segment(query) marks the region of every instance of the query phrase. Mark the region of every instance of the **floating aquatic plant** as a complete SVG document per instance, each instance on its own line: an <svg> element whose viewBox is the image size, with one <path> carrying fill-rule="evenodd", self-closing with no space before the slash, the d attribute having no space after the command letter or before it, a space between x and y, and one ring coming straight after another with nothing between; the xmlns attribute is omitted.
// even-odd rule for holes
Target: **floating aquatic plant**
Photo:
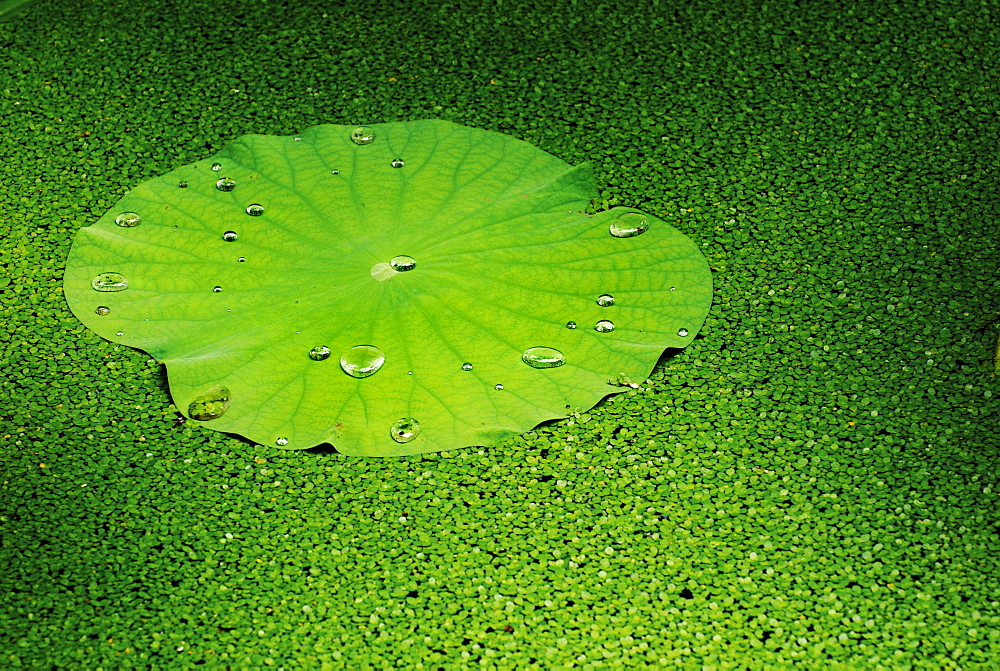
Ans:
<svg viewBox="0 0 1000 671"><path fill-rule="evenodd" d="M321 124L295 137L242 136L216 155L137 186L94 225L80 229L66 264L65 295L76 317L102 337L147 351L166 366L174 403L193 422L269 445L300 449L328 442L347 455L389 456L491 444L623 390L613 379L645 380L665 348L687 346L703 324L711 302L711 277L705 259L692 241L658 218L629 207L589 215L582 211L598 192L588 165L572 166L527 143L505 135L434 120L359 127Z"/></svg>

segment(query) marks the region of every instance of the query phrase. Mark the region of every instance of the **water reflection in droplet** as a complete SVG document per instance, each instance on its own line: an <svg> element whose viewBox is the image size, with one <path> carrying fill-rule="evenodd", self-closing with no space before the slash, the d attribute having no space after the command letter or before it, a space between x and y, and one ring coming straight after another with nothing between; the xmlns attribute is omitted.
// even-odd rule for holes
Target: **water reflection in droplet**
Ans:
<svg viewBox="0 0 1000 671"><path fill-rule="evenodd" d="M416 265L416 261L412 257L405 255L400 255L390 259L390 266L398 272L406 272L414 269Z"/></svg>
<svg viewBox="0 0 1000 671"><path fill-rule="evenodd" d="M308 354L309 358L314 361L322 361L330 357L331 351L328 346L316 346L311 349Z"/></svg>
<svg viewBox="0 0 1000 671"><path fill-rule="evenodd" d="M261 216L265 210L263 206L255 203L250 205L246 209L246 213L251 216Z"/></svg>
<svg viewBox="0 0 1000 671"><path fill-rule="evenodd" d="M599 320L595 325L595 330L603 333L610 332L614 330L615 326L612 321L606 320Z"/></svg>
<svg viewBox="0 0 1000 671"><path fill-rule="evenodd" d="M408 417L400 419L393 423L390 429L391 438L395 441L401 443L406 443L415 439L419 434L421 430L419 422L413 418Z"/></svg>
<svg viewBox="0 0 1000 671"><path fill-rule="evenodd" d="M351 135L351 141L358 145L366 145L371 143L375 138L375 131L371 128L362 126L355 128Z"/></svg>
<svg viewBox="0 0 1000 671"><path fill-rule="evenodd" d="M224 386L218 385L194 399L188 406L188 415L193 419L200 421L208 421L221 417L230 406L231 396L229 389Z"/></svg>
<svg viewBox="0 0 1000 671"><path fill-rule="evenodd" d="M216 188L221 191L226 192L230 192L235 188L236 184L235 180L227 177L220 179L216 182Z"/></svg>

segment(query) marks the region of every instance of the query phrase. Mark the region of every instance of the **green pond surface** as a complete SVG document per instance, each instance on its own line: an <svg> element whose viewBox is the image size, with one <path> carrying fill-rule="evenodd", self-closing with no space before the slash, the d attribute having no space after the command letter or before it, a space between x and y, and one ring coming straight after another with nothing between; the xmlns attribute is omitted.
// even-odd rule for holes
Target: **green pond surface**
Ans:
<svg viewBox="0 0 1000 671"><path fill-rule="evenodd" d="M1000 276L1000 84L1000 5L974 0L855 2L416 2L0 1L0 619L0 668L549 669L687 668L992 669L1000 658ZM204 388L175 406L164 367L147 352L103 339L73 316L62 288L73 238L144 182L209 158L244 134L294 136L322 123L357 127L436 119L521 139L570 165L590 164L599 192L587 212L635 207L694 241L711 268L715 295L707 319L683 349L668 349L645 380L608 370L612 397L491 445L391 457L346 456L327 444L299 451L210 429L239 399L228 387ZM358 372L358 385L381 379L397 361L310 342L303 361ZM546 341L512 364L533 375L564 375L577 361ZM400 249L367 277L372 282L422 277L430 262ZM402 446L435 435L425 419L403 416L383 432ZM463 354L452 366L457 385L491 365ZM107 267L95 295L112 311L119 281ZM220 223L214 243L237 250L248 235ZM625 309L626 295L602 288L614 302L594 309ZM517 386L499 379L491 397L509 398ZM121 231L147 230L125 216Z"/></svg>

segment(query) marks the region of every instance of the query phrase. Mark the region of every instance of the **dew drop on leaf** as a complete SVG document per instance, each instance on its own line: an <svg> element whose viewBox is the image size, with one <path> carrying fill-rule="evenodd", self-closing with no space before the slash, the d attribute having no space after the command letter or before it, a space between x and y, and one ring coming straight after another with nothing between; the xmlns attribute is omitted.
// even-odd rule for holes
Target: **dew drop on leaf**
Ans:
<svg viewBox="0 0 1000 671"><path fill-rule="evenodd" d="M554 368L564 365L566 361L564 354L557 349L549 347L538 346L527 349L522 355L522 361L532 368L544 369L542 368Z"/></svg>
<svg viewBox="0 0 1000 671"><path fill-rule="evenodd" d="M124 332L122 331L117 331L116 334L118 336L123 336L124 334Z"/></svg>
<svg viewBox="0 0 1000 671"><path fill-rule="evenodd" d="M134 227L139 225L141 221L140 215L134 212L124 212L116 216L115 221L116 225L123 227Z"/></svg>
<svg viewBox="0 0 1000 671"><path fill-rule="evenodd" d="M390 259L390 266L398 272L406 272L414 269L416 265L416 261L412 257L405 255L400 255Z"/></svg>
<svg viewBox="0 0 1000 671"><path fill-rule="evenodd" d="M502 390L504 390L504 386L505 385L497 383L494 388L499 391Z"/></svg>
<svg viewBox="0 0 1000 671"><path fill-rule="evenodd" d="M597 304L603 307L613 306L615 301L613 296L606 294L597 297Z"/></svg>
<svg viewBox="0 0 1000 671"><path fill-rule="evenodd" d="M232 179L227 177L220 179L216 182L216 188L221 191L227 192L231 191L235 188L236 182Z"/></svg>
<svg viewBox="0 0 1000 671"><path fill-rule="evenodd" d="M183 180L178 183L178 187L181 188L187 188L188 184L188 182Z"/></svg>
<svg viewBox="0 0 1000 671"><path fill-rule="evenodd" d="M224 386L217 385L192 401L188 407L188 416L199 421L207 421L216 419L222 416L230 407L231 397L229 389Z"/></svg>
<svg viewBox="0 0 1000 671"><path fill-rule="evenodd" d="M241 263L246 261L245 257L240 257L236 260Z"/></svg>
<svg viewBox="0 0 1000 671"><path fill-rule="evenodd" d="M238 238L238 234L233 231L226 231L221 238L227 242L235 242Z"/></svg>
<svg viewBox="0 0 1000 671"><path fill-rule="evenodd" d="M392 168L400 168L404 166L404 164L403 160L396 158L398 159L394 159L391 163Z"/></svg>
<svg viewBox="0 0 1000 671"><path fill-rule="evenodd" d="M125 290L128 286L128 281L123 275L113 272L106 272L98 275L92 281L92 286L94 290L101 292L116 292Z"/></svg>
<svg viewBox="0 0 1000 671"><path fill-rule="evenodd" d="M251 216L261 216L264 212L264 206L255 203L250 205L246 209L246 213Z"/></svg>
<svg viewBox="0 0 1000 671"><path fill-rule="evenodd" d="M216 162L211 165L211 170L216 172L220 171L222 167L221 163Z"/></svg>
<svg viewBox="0 0 1000 671"><path fill-rule="evenodd" d="M105 316L110 313L110 308L106 306L99 306L95 309L95 313L100 316Z"/></svg>
<svg viewBox="0 0 1000 671"><path fill-rule="evenodd" d="M606 320L599 320L595 325L595 330L603 333L610 332L614 330L615 326L612 321Z"/></svg>
<svg viewBox="0 0 1000 671"><path fill-rule="evenodd" d="M578 324L574 321L568 321L566 324L566 328L571 329L576 329Z"/></svg>
<svg viewBox="0 0 1000 671"><path fill-rule="evenodd" d="M330 356L331 350L326 346L317 346L310 349L308 356L314 361L322 361L326 359Z"/></svg>
<svg viewBox="0 0 1000 671"><path fill-rule="evenodd" d="M351 135L352 142L359 145L366 145L372 143L375 138L375 134L374 130L368 127L361 126L356 128Z"/></svg>
<svg viewBox="0 0 1000 671"><path fill-rule="evenodd" d="M402 418L393 423L390 430L390 434L393 440L400 443L406 443L415 439L419 434L421 430L419 422L412 418Z"/></svg>
<svg viewBox="0 0 1000 671"><path fill-rule="evenodd" d="M686 329L682 328L678 330L677 335L682 337L686 337L688 334L688 330Z"/></svg>
<svg viewBox="0 0 1000 671"><path fill-rule="evenodd" d="M212 291L217 293L222 291L222 287L220 286L215 286Z"/></svg>
<svg viewBox="0 0 1000 671"><path fill-rule="evenodd" d="M618 238L625 238L637 236L645 232L649 227L649 219L643 214L636 212L629 212L618 215L611 223L610 228L611 235Z"/></svg>
<svg viewBox="0 0 1000 671"><path fill-rule="evenodd" d="M343 370L349 375L356 378L363 378L375 374L383 365L385 361L385 355L379 348L369 345L359 345L350 348L340 357L340 363Z"/></svg>
<svg viewBox="0 0 1000 671"><path fill-rule="evenodd" d="M462 370L465 371L469 371L473 369L473 365L468 362L466 362L461 365Z"/></svg>
<svg viewBox="0 0 1000 671"><path fill-rule="evenodd" d="M284 437L280 437L275 440L277 446L284 446L288 444L288 439Z"/></svg>
<svg viewBox="0 0 1000 671"><path fill-rule="evenodd" d="M336 169L331 170L331 172L332 175L338 175L340 174L340 170Z"/></svg>

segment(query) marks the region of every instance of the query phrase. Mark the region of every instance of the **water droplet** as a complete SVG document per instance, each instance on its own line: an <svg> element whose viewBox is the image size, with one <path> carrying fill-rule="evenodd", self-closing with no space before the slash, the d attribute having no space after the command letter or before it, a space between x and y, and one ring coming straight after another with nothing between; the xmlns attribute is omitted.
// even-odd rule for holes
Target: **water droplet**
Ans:
<svg viewBox="0 0 1000 671"><path fill-rule="evenodd" d="M676 291L676 287L670 287L669 291Z"/></svg>
<svg viewBox="0 0 1000 671"><path fill-rule="evenodd" d="M678 330L677 335L683 337L684 337L688 336L688 332L689 333L687 329L682 328Z"/></svg>
<svg viewBox="0 0 1000 671"><path fill-rule="evenodd" d="M366 145L372 143L375 138L375 130L368 127L361 126L356 128L351 135L352 142L359 145Z"/></svg>
<svg viewBox="0 0 1000 671"><path fill-rule="evenodd" d="M619 215L610 223L610 232L612 236L619 238L625 238L637 236L645 232L649 227L649 220L647 216L641 213L635 212L628 212Z"/></svg>
<svg viewBox="0 0 1000 671"><path fill-rule="evenodd" d="M469 371L473 369L473 364L466 362L461 365L461 369L465 371Z"/></svg>
<svg viewBox="0 0 1000 671"><path fill-rule="evenodd" d="M606 294L597 297L597 304L603 307L606 307L614 305L615 300L613 296Z"/></svg>
<svg viewBox="0 0 1000 671"><path fill-rule="evenodd" d="M246 261L245 257L240 257L236 260L241 263Z"/></svg>
<svg viewBox="0 0 1000 671"><path fill-rule="evenodd" d="M522 361L531 367L541 369L558 367L564 365L566 361L565 357L561 351L550 347L539 346L527 349L522 355Z"/></svg>
<svg viewBox="0 0 1000 671"><path fill-rule="evenodd" d="M390 266L398 272L406 272L414 269L416 265L415 259L409 256L404 255L400 255L390 259Z"/></svg>
<svg viewBox="0 0 1000 671"><path fill-rule="evenodd" d="M226 231L221 238L227 242L235 242L238 238L238 234L233 231Z"/></svg>
<svg viewBox="0 0 1000 671"><path fill-rule="evenodd" d="M308 354L309 358L315 361L321 361L326 359L330 356L331 350L326 346L316 346L311 349Z"/></svg>
<svg viewBox="0 0 1000 671"><path fill-rule="evenodd" d="M264 206L255 203L250 205L246 209L246 213L251 216L261 216L264 212Z"/></svg>
<svg viewBox="0 0 1000 671"><path fill-rule="evenodd" d="M216 188L221 191L227 192L231 191L235 188L236 182L232 179L227 177L220 179L216 182Z"/></svg>
<svg viewBox="0 0 1000 671"><path fill-rule="evenodd" d="M595 330L603 333L610 332L614 330L615 326L612 321L606 320L600 320L595 325Z"/></svg>
<svg viewBox="0 0 1000 671"><path fill-rule="evenodd" d="M275 440L277 446L284 446L288 444L288 439L284 437L280 437Z"/></svg>
<svg viewBox="0 0 1000 671"><path fill-rule="evenodd" d="M402 159L397 158L392 161L390 165L394 168L400 168L404 166L404 163Z"/></svg>
<svg viewBox="0 0 1000 671"><path fill-rule="evenodd" d="M566 328L571 329L576 329L578 324L574 321L568 321L566 324Z"/></svg>
<svg viewBox="0 0 1000 671"><path fill-rule="evenodd" d="M220 171L222 167L221 163L216 162L211 165L211 169L216 172Z"/></svg>
<svg viewBox="0 0 1000 671"><path fill-rule="evenodd" d="M498 390L504 390L504 385L499 383L495 385L495 389Z"/></svg>
<svg viewBox="0 0 1000 671"><path fill-rule="evenodd" d="M123 336L124 334L124 332L122 331L117 331L116 334L118 336Z"/></svg>
<svg viewBox="0 0 1000 671"><path fill-rule="evenodd" d="M415 439L419 434L421 430L419 422L412 418L402 418L393 423L390 429L390 434L393 440L400 443L406 443Z"/></svg>
<svg viewBox="0 0 1000 671"><path fill-rule="evenodd" d="M385 355L379 348L368 345L358 345L347 350L340 358L340 363L343 370L352 377L361 378L373 375L381 368L385 361Z"/></svg>
<svg viewBox="0 0 1000 671"><path fill-rule="evenodd" d="M188 405L188 415L193 419L200 421L208 421L221 417L230 406L231 396L229 389L219 384L195 399Z"/></svg>
<svg viewBox="0 0 1000 671"><path fill-rule="evenodd" d="M188 182L184 180L183 180L178 183L178 187L181 188L187 188L188 186Z"/></svg>
<svg viewBox="0 0 1000 671"><path fill-rule="evenodd" d="M128 285L128 281L123 275L113 272L105 272L95 277L92 281L92 286L96 291L103 292L117 292L127 289Z"/></svg>
<svg viewBox="0 0 1000 671"><path fill-rule="evenodd" d="M99 306L95 309L95 313L100 316L107 316L110 312L110 308L106 306Z"/></svg>
<svg viewBox="0 0 1000 671"><path fill-rule="evenodd" d="M338 175L340 174L340 170L336 169L331 170L331 172L332 175Z"/></svg>
<svg viewBox="0 0 1000 671"><path fill-rule="evenodd" d="M301 139L300 137L296 137L295 136L294 141L299 142L301 141Z"/></svg>
<svg viewBox="0 0 1000 671"><path fill-rule="evenodd" d="M217 293L222 291L222 287L220 286L215 286L212 291Z"/></svg>
<svg viewBox="0 0 1000 671"><path fill-rule="evenodd" d="M115 217L115 223L121 227L134 227L139 225L141 221L141 218L139 214L132 212L123 212Z"/></svg>

